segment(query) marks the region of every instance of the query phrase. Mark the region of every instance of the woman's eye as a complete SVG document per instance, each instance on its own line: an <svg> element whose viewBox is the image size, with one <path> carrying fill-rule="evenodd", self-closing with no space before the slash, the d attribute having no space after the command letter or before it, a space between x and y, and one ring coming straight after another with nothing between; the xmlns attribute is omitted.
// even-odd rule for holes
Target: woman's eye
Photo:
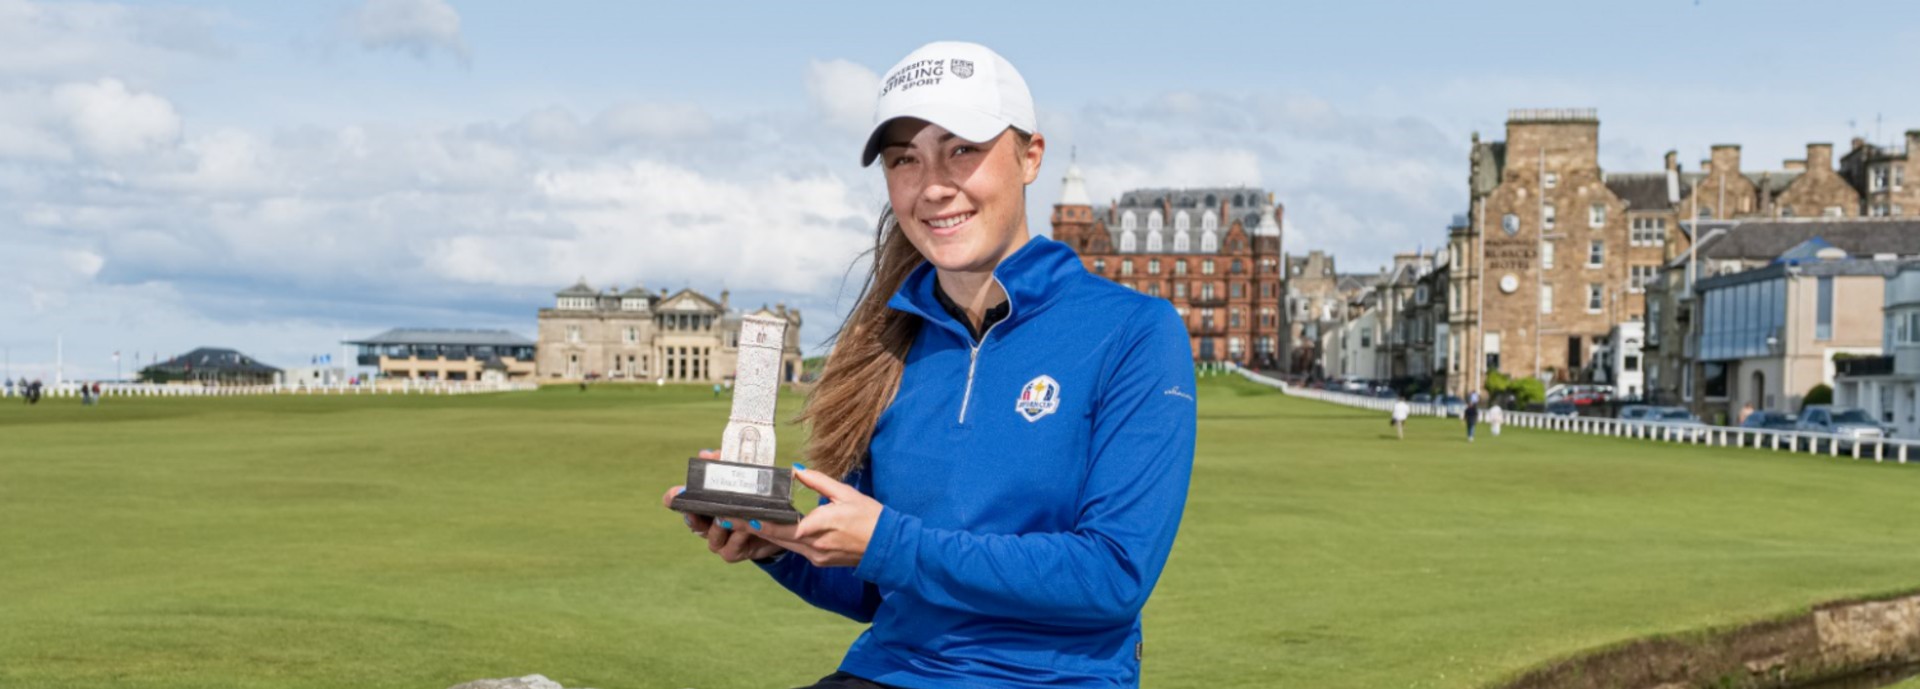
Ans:
<svg viewBox="0 0 1920 689"><path fill-rule="evenodd" d="M962 145L954 148L953 154L956 156L968 153L976 152L976 147L968 145Z"/></svg>
<svg viewBox="0 0 1920 689"><path fill-rule="evenodd" d="M911 156L899 156L901 157L894 158L888 167L899 167L912 161Z"/></svg>

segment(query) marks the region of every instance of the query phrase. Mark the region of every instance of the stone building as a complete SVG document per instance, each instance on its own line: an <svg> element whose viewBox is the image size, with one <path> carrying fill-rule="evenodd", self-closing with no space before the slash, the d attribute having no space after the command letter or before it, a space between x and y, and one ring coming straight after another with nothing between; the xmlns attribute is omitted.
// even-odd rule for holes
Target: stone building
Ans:
<svg viewBox="0 0 1920 689"><path fill-rule="evenodd" d="M583 281L557 293L555 307L538 310L537 377L543 380L596 379L712 383L732 378L738 358L742 314L732 310L725 290L717 300L688 288L672 294L663 289L656 294L643 288L595 290ZM780 381L798 382L801 370L800 329L801 311L780 306L762 308L752 313L783 319L789 323L781 356Z"/></svg>
<svg viewBox="0 0 1920 689"><path fill-rule="evenodd" d="M1920 129L1906 131L1903 146L1882 146L1870 144L1859 138L1853 138L1849 152L1841 159L1840 173L1861 195L1861 214L1871 217L1908 217L1920 214L1920 161L1910 154L1920 148Z"/></svg>
<svg viewBox="0 0 1920 689"><path fill-rule="evenodd" d="M1345 300L1340 291L1340 277L1337 272L1334 255L1315 250L1304 256L1286 256L1283 284L1285 292L1285 306L1282 312L1284 334L1281 343L1282 370L1290 374L1319 378L1326 375L1319 365L1321 336L1343 319L1335 317L1345 311Z"/></svg>
<svg viewBox="0 0 1920 689"><path fill-rule="evenodd" d="M1070 165L1063 181L1062 196L1052 215L1053 238L1074 248L1089 271L1149 295L1169 299L1186 322L1196 361L1230 362L1269 370L1279 366L1282 300L1281 249L1282 208L1266 192L1253 188L1140 189L1129 191L1109 205L1096 208L1085 190L1084 178L1077 165Z"/></svg>

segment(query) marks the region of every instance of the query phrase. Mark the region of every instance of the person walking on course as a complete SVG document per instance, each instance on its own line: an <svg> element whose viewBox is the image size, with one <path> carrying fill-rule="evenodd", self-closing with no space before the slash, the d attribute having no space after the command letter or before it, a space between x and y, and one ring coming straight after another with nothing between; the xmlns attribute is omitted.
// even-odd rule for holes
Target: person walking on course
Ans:
<svg viewBox="0 0 1920 689"><path fill-rule="evenodd" d="M1141 685L1142 614L1168 560L1187 499L1196 445L1195 369L1186 325L1170 301L1140 293L1086 270L1071 246L1028 231L1027 188L1039 175L1046 146L1025 81L1003 57L976 43L942 42L924 45L884 74L862 164L879 162L889 203L877 220L870 271L799 419L812 429L793 476L824 499L795 526L721 515L683 519L724 562L754 561L776 583L810 604L865 625L835 670L812 689L961 689L1131 689ZM739 654L715 647L720 662Z"/></svg>
<svg viewBox="0 0 1920 689"><path fill-rule="evenodd" d="M1466 428L1466 436L1468 442L1473 442L1475 434L1476 427L1480 419L1480 412L1477 402L1477 393L1472 401L1468 403L1463 413L1463 418Z"/></svg>
<svg viewBox="0 0 1920 689"><path fill-rule="evenodd" d="M1404 397L1397 397L1391 409L1391 422L1395 429L1398 439L1404 440L1406 422L1410 414L1410 405Z"/></svg>
<svg viewBox="0 0 1920 689"><path fill-rule="evenodd" d="M1501 433L1501 429L1504 419L1504 412L1502 406L1496 402L1488 409L1486 420L1489 426L1492 435L1498 437Z"/></svg>

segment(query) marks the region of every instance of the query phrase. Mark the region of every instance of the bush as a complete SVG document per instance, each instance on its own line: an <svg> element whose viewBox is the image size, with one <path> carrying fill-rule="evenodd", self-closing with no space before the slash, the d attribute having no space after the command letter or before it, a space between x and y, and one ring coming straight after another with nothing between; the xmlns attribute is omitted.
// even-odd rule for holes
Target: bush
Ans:
<svg viewBox="0 0 1920 689"><path fill-rule="evenodd" d="M1523 408L1538 404L1544 403L1545 397L1545 385L1537 379L1531 378L1515 380L1509 390L1514 398L1516 407Z"/></svg>
<svg viewBox="0 0 1920 689"><path fill-rule="evenodd" d="M1809 390L1802 400L1802 409L1809 405L1832 404L1833 394L1831 387L1825 384L1818 384Z"/></svg>

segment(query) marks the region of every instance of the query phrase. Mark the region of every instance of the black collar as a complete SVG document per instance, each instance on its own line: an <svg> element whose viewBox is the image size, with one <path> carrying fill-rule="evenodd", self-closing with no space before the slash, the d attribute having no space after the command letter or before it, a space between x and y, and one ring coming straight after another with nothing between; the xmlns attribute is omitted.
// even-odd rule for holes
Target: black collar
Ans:
<svg viewBox="0 0 1920 689"><path fill-rule="evenodd" d="M981 343L985 332L995 324L1005 319L1010 312L1010 300L1004 300L999 304L986 310L983 316L981 325L976 328L961 306L952 300L936 280L934 292L936 299L942 308L953 318L965 327L976 344Z"/></svg>

